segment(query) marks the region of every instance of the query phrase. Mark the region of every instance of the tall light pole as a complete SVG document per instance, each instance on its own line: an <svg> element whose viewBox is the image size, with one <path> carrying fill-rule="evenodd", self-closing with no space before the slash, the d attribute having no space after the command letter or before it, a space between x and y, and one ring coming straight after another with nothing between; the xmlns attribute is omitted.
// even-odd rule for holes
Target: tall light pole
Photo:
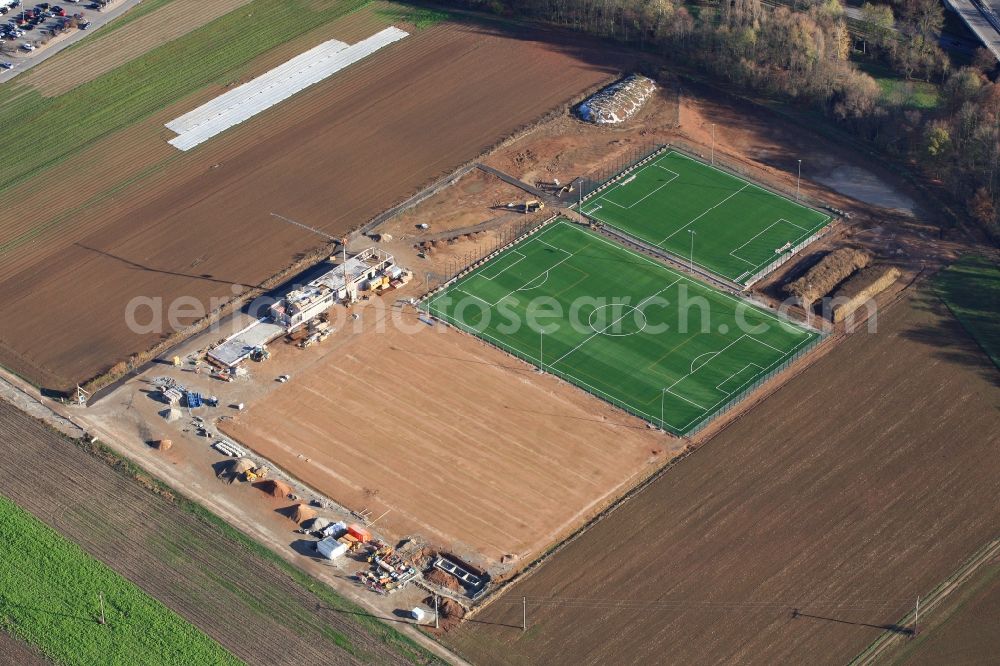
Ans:
<svg viewBox="0 0 1000 666"><path fill-rule="evenodd" d="M539 362L540 366L539 368L540 372L544 372L543 352L543 348L544 330L540 328L540 345Z"/></svg>
<svg viewBox="0 0 1000 666"><path fill-rule="evenodd" d="M689 259L689 270L693 273L693 254L694 238L696 234L696 231L689 229L688 230L691 239Z"/></svg>
<svg viewBox="0 0 1000 666"><path fill-rule="evenodd" d="M714 167L714 154L715 150L716 136L715 132L716 124L712 123L712 139L711 162Z"/></svg>
<svg viewBox="0 0 1000 666"><path fill-rule="evenodd" d="M802 160L798 158L798 173L797 177L796 196L797 201L800 197L800 192L801 170Z"/></svg>
<svg viewBox="0 0 1000 666"><path fill-rule="evenodd" d="M661 430L665 431L664 418L664 403L665 393L667 389L663 388L661 392Z"/></svg>

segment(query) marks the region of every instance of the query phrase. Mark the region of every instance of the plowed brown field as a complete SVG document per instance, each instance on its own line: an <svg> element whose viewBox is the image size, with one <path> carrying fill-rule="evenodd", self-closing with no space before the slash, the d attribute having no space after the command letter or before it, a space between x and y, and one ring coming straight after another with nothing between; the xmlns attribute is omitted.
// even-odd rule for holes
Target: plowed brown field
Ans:
<svg viewBox="0 0 1000 666"><path fill-rule="evenodd" d="M627 663L846 663L981 546L1000 532L1000 457L1000 374L937 301L916 295L882 312L878 334L853 335L558 554L446 639L461 654L478 664ZM528 597L528 632L520 631L522 595Z"/></svg>
<svg viewBox="0 0 1000 666"><path fill-rule="evenodd" d="M248 663L279 664L379 663L408 663L402 655L356 620L354 608L332 609L328 600L303 587L273 563L257 555L213 525L140 486L7 403L0 400L0 492L162 602Z"/></svg>
<svg viewBox="0 0 1000 666"><path fill-rule="evenodd" d="M543 31L499 32L493 25L447 23L424 29L188 154L179 154L164 143L171 133L158 124L223 90L205 90L145 125L133 127L88 149L94 167L78 162L62 197L25 211L24 196L13 197L10 221L0 233L0 295L9 314L0 333L0 363L43 386L65 389L156 343L170 331L136 334L124 321L127 304L135 297L163 298L164 309L177 298L190 297L205 304L213 297L231 297L231 283L256 286L325 240L272 218L272 211L340 236L557 106L574 98L614 74L613 56L583 47L562 34ZM71 179L78 179L86 196L79 200ZM107 179L100 186L89 181L96 176Z"/></svg>
<svg viewBox="0 0 1000 666"><path fill-rule="evenodd" d="M3 631L0 631L0 663L9 664L20 666L43 666L49 663L40 653Z"/></svg>

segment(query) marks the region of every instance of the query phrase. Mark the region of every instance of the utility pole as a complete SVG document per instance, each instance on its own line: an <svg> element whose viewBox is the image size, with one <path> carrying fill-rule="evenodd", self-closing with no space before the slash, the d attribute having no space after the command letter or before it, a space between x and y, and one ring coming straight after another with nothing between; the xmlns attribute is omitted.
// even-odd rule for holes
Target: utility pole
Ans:
<svg viewBox="0 0 1000 666"><path fill-rule="evenodd" d="M434 597L435 619L435 629L440 629L439 620L439 597L435 592Z"/></svg>
<svg viewBox="0 0 1000 666"><path fill-rule="evenodd" d="M798 158L798 170L796 190L796 200L800 199L800 192L801 170L802 160Z"/></svg>
<svg viewBox="0 0 1000 666"><path fill-rule="evenodd" d="M522 597L522 631L526 631L527 629L526 601L526 597Z"/></svg>
<svg viewBox="0 0 1000 666"><path fill-rule="evenodd" d="M919 617L920 599L917 595L914 621L913 632L912 636L914 637L918 634Z"/></svg>
<svg viewBox="0 0 1000 666"><path fill-rule="evenodd" d="M104 609L104 605L103 592L99 592L100 608L100 618L98 622L101 626L106 624L105 612Z"/></svg>
<svg viewBox="0 0 1000 666"><path fill-rule="evenodd" d="M543 348L544 330L540 328L540 345L539 364L539 368L540 372L544 372L543 352Z"/></svg>

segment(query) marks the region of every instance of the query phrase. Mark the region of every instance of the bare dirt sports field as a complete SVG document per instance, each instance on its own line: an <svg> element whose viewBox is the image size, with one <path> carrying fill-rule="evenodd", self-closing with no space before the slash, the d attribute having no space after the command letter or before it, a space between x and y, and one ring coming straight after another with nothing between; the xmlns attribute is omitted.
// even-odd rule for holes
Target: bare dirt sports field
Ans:
<svg viewBox="0 0 1000 666"><path fill-rule="evenodd" d="M333 607L330 599L305 588L272 562L255 553L212 523L149 491L7 403L0 401L0 494L11 499L211 636L240 658L251 663L285 664L372 663L409 663L390 643L383 624L359 618L354 606ZM411 646L407 648L419 661L428 655Z"/></svg>
<svg viewBox="0 0 1000 666"><path fill-rule="evenodd" d="M453 329L419 323L411 309L404 315L406 330L390 323L377 333L371 306L362 310L361 321L372 320L367 329L328 354L221 427L231 435L336 502L356 510L367 507L375 518L388 511L377 527L397 537L417 535L436 547L455 549L478 565L494 568L506 554L522 564L570 531L678 452L683 443L647 428L645 424L566 384Z"/></svg>
<svg viewBox="0 0 1000 666"><path fill-rule="evenodd" d="M9 221L0 232L0 296L16 317L6 318L0 337L0 364L44 387L65 389L158 342L165 334L131 332L125 322L126 305L136 296L163 298L166 304L183 295L207 303L211 297L231 298L231 284L257 285L324 243L324 239L272 218L272 211L340 236L554 108L576 98L616 73L615 56L582 46L562 34L536 30L504 32L495 24L441 23L422 30L192 152L183 155L164 143L171 134L161 124L224 91L221 84L195 94L152 118L99 141L42 176L66 193L55 201L31 180L0 197ZM378 22L358 11L322 36L352 38L377 31ZM248 67L248 78L295 54L284 47L280 56L263 57ZM302 51L315 44L298 41L293 47Z"/></svg>
<svg viewBox="0 0 1000 666"><path fill-rule="evenodd" d="M479 664L615 663L667 660L676 663L845 663L911 609L917 595L929 592L973 552L1000 532L1000 471L995 453L1000 440L1000 378L991 363L936 300L917 294L881 311L878 334L855 333L556 555L445 639L461 655ZM528 632L520 631L522 595L528 597Z"/></svg>

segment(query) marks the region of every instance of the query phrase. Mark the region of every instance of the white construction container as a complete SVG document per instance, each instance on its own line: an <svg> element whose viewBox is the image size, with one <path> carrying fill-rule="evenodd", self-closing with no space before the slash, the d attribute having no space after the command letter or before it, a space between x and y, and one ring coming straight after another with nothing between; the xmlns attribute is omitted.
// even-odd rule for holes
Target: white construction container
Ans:
<svg viewBox="0 0 1000 666"><path fill-rule="evenodd" d="M346 544L339 542L335 537L326 537L316 543L316 549L322 556L330 560L334 560L347 552L348 548Z"/></svg>

